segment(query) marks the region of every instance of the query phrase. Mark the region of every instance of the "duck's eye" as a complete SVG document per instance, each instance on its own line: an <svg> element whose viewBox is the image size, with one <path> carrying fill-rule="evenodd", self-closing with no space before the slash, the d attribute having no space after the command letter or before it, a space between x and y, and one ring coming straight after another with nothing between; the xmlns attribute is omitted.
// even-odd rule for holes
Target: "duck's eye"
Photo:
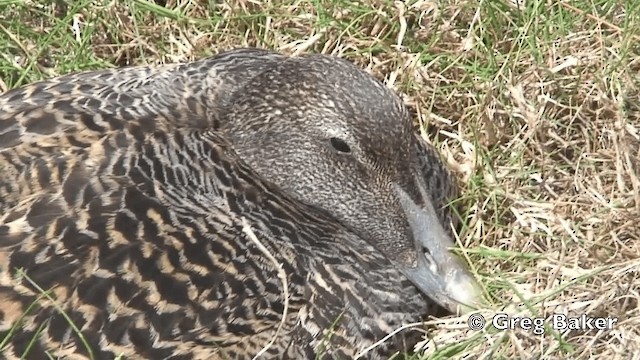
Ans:
<svg viewBox="0 0 640 360"><path fill-rule="evenodd" d="M330 143L331 145L336 151L344 153L350 153L351 149L347 143L343 140L339 138L333 137L331 138L330 139Z"/></svg>

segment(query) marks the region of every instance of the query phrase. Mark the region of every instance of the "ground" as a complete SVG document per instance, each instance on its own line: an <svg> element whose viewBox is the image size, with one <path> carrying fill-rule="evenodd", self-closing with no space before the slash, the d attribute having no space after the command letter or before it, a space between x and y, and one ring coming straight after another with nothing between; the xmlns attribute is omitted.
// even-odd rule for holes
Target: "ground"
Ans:
<svg viewBox="0 0 640 360"><path fill-rule="evenodd" d="M640 2L599 0L556 1L516 0L363 1L326 0L306 1L207 1L201 0L135 1L36 1L0 0L0 92L40 79L64 73L115 66L183 62L240 46L260 46L290 54L317 52L339 55L364 67L404 97L429 141L437 146L462 185L463 228L459 238L460 248L485 288L488 305L479 311L489 321L497 313L523 317L547 317L544 335L535 334L533 330L469 330L466 316L435 320L414 358L529 359L606 357L610 359L640 359L640 199L640 44ZM612 330L564 331L552 329L553 314L618 318Z"/></svg>

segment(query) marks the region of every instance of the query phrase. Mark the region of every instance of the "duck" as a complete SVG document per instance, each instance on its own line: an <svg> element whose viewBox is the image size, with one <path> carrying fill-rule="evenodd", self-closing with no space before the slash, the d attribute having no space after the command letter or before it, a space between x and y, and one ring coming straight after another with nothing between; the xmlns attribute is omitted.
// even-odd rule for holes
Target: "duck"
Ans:
<svg viewBox="0 0 640 360"><path fill-rule="evenodd" d="M404 325L468 309L480 300L480 286L464 262L448 250L455 246L451 232L452 211L446 204L457 191L454 179L434 148L414 131L410 113L400 97L376 78L344 58L319 54L289 56L265 49L239 48L187 63L105 69L69 74L13 89L0 96L0 351L6 358L131 359L306 359L387 358L398 352L411 351L421 332L397 330Z"/></svg>

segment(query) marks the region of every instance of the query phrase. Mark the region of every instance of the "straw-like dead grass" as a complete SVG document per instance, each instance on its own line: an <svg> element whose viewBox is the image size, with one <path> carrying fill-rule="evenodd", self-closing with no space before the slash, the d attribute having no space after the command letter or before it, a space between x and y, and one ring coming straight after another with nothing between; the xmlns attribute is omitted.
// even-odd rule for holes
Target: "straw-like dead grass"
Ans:
<svg viewBox="0 0 640 360"><path fill-rule="evenodd" d="M469 331L464 318L442 319L420 347L424 357L493 358L589 358L597 356L613 359L640 358L640 163L640 87L638 45L640 30L640 5L598 1L551 2L519 0L481 1L455 0L396 2L372 0L360 3L345 0L285 1L84 1L0 1L0 91L55 74L108 66L186 61L237 46L261 46L289 53L320 52L340 55L357 63L403 94L428 138L439 148L463 185L464 225L460 241L487 290L492 309L482 311L488 318L500 311L515 316L547 317L554 313L615 317L619 320L612 331L557 331L549 327L543 336L527 331Z"/></svg>

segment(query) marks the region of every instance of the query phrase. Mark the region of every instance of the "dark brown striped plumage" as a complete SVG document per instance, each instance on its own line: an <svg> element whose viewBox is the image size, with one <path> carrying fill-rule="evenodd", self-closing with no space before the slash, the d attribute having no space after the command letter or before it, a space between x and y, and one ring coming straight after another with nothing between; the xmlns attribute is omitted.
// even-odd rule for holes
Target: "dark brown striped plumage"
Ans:
<svg viewBox="0 0 640 360"><path fill-rule="evenodd" d="M0 344L3 358L41 359L46 357L111 359L122 354L126 359L250 359L274 338L284 310L283 287L276 267L249 238L243 219L287 275L289 299L284 325L264 357L305 358L350 358L404 323L417 321L442 309L419 291L395 265L416 258L411 244L398 229L406 223L385 191L388 178L401 181L406 161L415 161L426 181L436 209L440 209L454 187L432 148L412 133L408 116L398 97L348 62L330 57L314 56L291 59L262 50L240 49L189 64L107 70L65 76L12 90L0 97ZM349 129L352 154L372 159L371 168L358 167L323 149L301 152L322 131L333 132L331 117ZM404 332L371 351L365 358L383 358L414 345ZM445 223L450 219L445 209L438 214Z"/></svg>

